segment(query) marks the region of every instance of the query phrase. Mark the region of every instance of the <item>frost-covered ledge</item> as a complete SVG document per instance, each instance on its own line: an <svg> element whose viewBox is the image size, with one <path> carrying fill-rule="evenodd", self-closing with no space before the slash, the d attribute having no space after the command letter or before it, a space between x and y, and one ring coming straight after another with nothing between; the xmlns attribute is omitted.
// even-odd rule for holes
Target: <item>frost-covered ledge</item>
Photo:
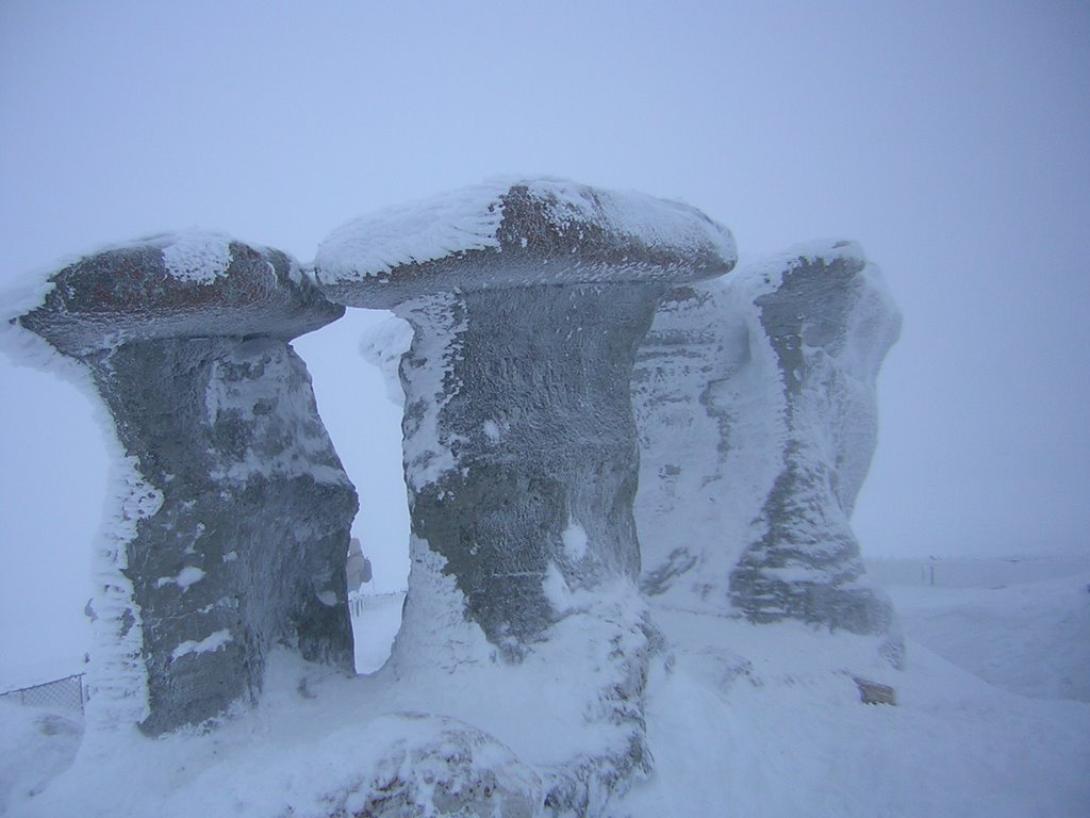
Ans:
<svg viewBox="0 0 1090 818"><path fill-rule="evenodd" d="M344 558L357 500L316 411L309 375L287 341L339 318L344 309L327 302L288 256L275 250L251 247L218 234L190 233L158 236L77 259L54 274L22 305L11 331L21 336L23 357L75 379L108 414L106 441L114 449L113 512L97 558L96 641L92 655L90 712L97 726L138 725L150 735L224 715L234 702L254 700L263 685L265 653L273 643L289 643L305 657L352 669L352 639L345 597ZM25 331L46 339L48 349Z"/></svg>
<svg viewBox="0 0 1090 818"><path fill-rule="evenodd" d="M638 357L633 390L643 455L636 514L644 550L642 587L655 602L677 609L716 614L741 614L758 624L788 619L880 637L883 647L896 662L899 646L892 610L883 595L867 583L849 517L869 466L877 440L876 378L882 361L899 334L900 316L875 265L867 263L857 244L831 241L807 244L775 257L741 265L728 279L674 290L663 302Z"/></svg>
<svg viewBox="0 0 1090 818"><path fill-rule="evenodd" d="M407 681L425 674L459 674L483 667L533 667L549 678L539 659L548 655L553 671L593 681L580 695L587 723L618 728L606 746L554 769L550 807L589 815L633 774L651 767L644 739L642 700L649 641L643 610L634 587L641 559L631 510L639 462L629 389L633 358L661 295L676 284L721 275L734 265L735 251L730 233L693 208L633 193L618 194L557 180L521 180L483 185L349 223L321 244L315 275L329 298L351 306L392 309L415 329L411 348L400 363L406 403L404 457L412 520L411 575L402 628L395 645L391 667ZM505 715L496 714L500 739Z"/></svg>

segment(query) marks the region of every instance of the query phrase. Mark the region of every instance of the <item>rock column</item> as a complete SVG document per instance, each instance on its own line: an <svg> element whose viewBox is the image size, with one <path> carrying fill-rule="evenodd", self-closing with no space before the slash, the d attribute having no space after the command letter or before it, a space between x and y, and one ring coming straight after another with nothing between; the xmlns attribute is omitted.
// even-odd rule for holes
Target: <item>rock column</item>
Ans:
<svg viewBox="0 0 1090 818"><path fill-rule="evenodd" d="M641 562L631 506L636 486L638 457L628 384L637 345L649 325L661 284L634 284L562 287L542 285L516 289L474 291L444 304L456 317L458 329L448 335L446 315L434 322L435 302L408 302L396 311L416 329L416 339L402 366L407 405L406 446L414 534L440 557L465 600L465 613L508 658L516 658L543 635L558 613L554 592L590 589L614 579L636 580ZM435 361L427 352L442 345L447 364L443 382L453 387L436 402L432 379Z"/></svg>
<svg viewBox="0 0 1090 818"><path fill-rule="evenodd" d="M632 511L638 472L638 449L629 388L635 352L650 323L658 298L674 283L710 277L729 271L734 259L731 234L691 208L634 194L615 194L555 180L527 180L473 189L345 225L319 251L316 276L329 298L350 305L392 309L414 327L414 340L400 367L405 396L405 466L412 520L412 570L402 629L394 649L393 668L405 676L482 664L516 664L549 652L561 641L573 646L564 659L592 658L601 687L586 691L588 718L618 726L616 747L557 769L548 802L555 813L595 814L597 800L623 788L631 775L650 768L643 730L642 701L650 631L634 586L641 562Z"/></svg>
<svg viewBox="0 0 1090 818"><path fill-rule="evenodd" d="M234 702L254 702L263 686L266 653L281 644L307 658L352 670L352 637L345 595L345 554L358 500L317 414L307 369L287 341L337 318L344 310L325 301L287 256L213 235L163 236L85 258L55 274L42 304L22 317L21 323L83 366L112 419L118 445L119 508L103 543L99 567L100 638L94 652L92 705L105 721L137 723L151 735L225 716Z"/></svg>
<svg viewBox="0 0 1090 818"><path fill-rule="evenodd" d="M763 622L791 618L863 634L887 634L894 626L893 610L885 596L865 582L862 558L849 519L877 441L875 381L880 364L899 333L900 317L885 293L876 269L866 264L857 246L841 243L818 252L816 248L787 261L753 302L777 360L784 403L784 441L779 453L780 469L758 516L756 536L730 576L731 599L752 621Z"/></svg>
<svg viewBox="0 0 1090 818"><path fill-rule="evenodd" d="M739 612L756 623L792 619L865 634L887 634L893 630L892 610L882 595L867 584L849 518L876 444L877 415L875 381L883 358L898 335L900 319L875 267L866 263L857 245L841 242L809 245L771 259L744 265L727 279L675 289L663 300L638 358L633 393L643 453L637 519L644 548L642 587L650 598L669 606L721 615Z"/></svg>

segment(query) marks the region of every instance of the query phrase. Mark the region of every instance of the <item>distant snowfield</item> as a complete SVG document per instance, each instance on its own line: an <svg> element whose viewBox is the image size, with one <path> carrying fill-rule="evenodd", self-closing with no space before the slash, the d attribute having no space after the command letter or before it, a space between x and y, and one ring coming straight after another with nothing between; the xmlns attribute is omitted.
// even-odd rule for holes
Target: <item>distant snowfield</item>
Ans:
<svg viewBox="0 0 1090 818"><path fill-rule="evenodd" d="M1011 692L1040 699L1071 699L1090 704L1090 569L1071 576L1034 582L978 588L892 586L888 588L907 634L933 652L987 682Z"/></svg>
<svg viewBox="0 0 1090 818"><path fill-rule="evenodd" d="M755 627L714 617L657 610L667 647L654 663L647 700L648 733L656 761L656 772L613 805L616 818L863 816L1041 817L1090 815L1090 559L1063 566L1063 576L1023 569L1026 582L994 582L1010 565L978 560L980 587L945 588L920 571L902 573L902 584L888 586L908 636L908 669L894 672L874 663L863 643L793 625ZM79 747L79 736L62 717L0 703L0 811L15 816L65 816L77 803L80 816L282 816L327 818L377 766L382 748L413 740L403 723L383 715L433 701L438 712L478 722L532 764L527 748L565 738L550 725L550 712L560 707L566 682L560 674L539 690L429 690L395 682L386 671L355 682L282 661L275 665L267 696L255 711L242 714L209 737L178 735L157 741L133 740L106 747ZM371 597L356 619L359 667L380 666L401 611L399 595ZM895 686L897 707L862 705L849 671ZM521 705L528 710L506 720L487 713ZM448 712L461 696L476 699L465 714Z"/></svg>

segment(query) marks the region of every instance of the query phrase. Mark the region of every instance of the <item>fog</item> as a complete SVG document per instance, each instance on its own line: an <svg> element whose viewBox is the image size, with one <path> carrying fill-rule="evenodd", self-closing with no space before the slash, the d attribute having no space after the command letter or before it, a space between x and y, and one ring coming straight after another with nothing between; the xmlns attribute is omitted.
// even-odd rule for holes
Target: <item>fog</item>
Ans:
<svg viewBox="0 0 1090 818"><path fill-rule="evenodd" d="M1036 554L1087 549L1090 426L1085 408L1090 377L1090 286L1083 243L1090 209L1090 7L1081 2L795 3L486 3L48 2L4 0L0 11L0 286L96 246L168 229L201 225L281 248L308 262L325 234L354 215L504 173L544 173L686 200L732 228L744 260L819 236L857 239L881 267L905 315L904 333L880 376L880 446L854 518L865 555ZM76 642L89 589L89 555L102 512L107 464L102 437L87 400L66 382L0 359L0 532L5 566L0 584L0 665L27 656L47 628L58 650ZM398 413L356 349L367 314L359 312L297 343L314 376L319 405L366 510L355 530L376 560L377 582L396 585L404 568L404 490L398 483Z"/></svg>

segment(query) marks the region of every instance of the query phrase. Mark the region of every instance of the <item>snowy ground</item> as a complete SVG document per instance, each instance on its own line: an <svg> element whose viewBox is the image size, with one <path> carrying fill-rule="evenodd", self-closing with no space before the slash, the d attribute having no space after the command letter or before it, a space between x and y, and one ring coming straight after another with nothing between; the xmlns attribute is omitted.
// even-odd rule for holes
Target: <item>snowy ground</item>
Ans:
<svg viewBox="0 0 1090 818"><path fill-rule="evenodd" d="M935 572L935 585L901 584L887 586L908 636L928 649L995 686L1028 697L1053 700L1068 699L1090 704L1090 560L1061 560L988 561L973 573L973 561L939 565Z"/></svg>
<svg viewBox="0 0 1090 818"><path fill-rule="evenodd" d="M980 563L976 587L931 586L922 573L902 572L900 583L889 586L908 634L909 663L905 671L883 669L866 640L834 638L796 626L759 627L680 612L656 612L668 646L654 664L648 694L648 729L657 771L613 807L617 818L834 816L1083 817L1090 813L1090 569L1085 561L1053 571L1024 570L999 578L1010 566ZM326 817L380 766L383 752L417 741L413 734L429 727L383 716L407 701L383 673L353 682L281 663L261 707L230 722L211 737L175 736L160 741L97 747L79 747L78 726L67 716L0 703L0 811L13 816L207 816L212 815ZM417 690L445 713L453 700L475 692L476 702L462 717L497 733L522 756L533 740L554 735L548 720L566 681L559 675L542 690ZM368 599L359 618L360 668L380 665L401 608L397 594ZM849 671L895 686L897 707L862 705ZM520 702L536 709L508 721L495 715Z"/></svg>
<svg viewBox="0 0 1090 818"><path fill-rule="evenodd" d="M853 662L842 646L795 628L756 629L730 623L716 637L691 639L697 628L683 616L659 618L679 649L674 673L659 671L651 687L649 727L657 761L656 779L626 800L634 816L732 815L771 818L796 816L987 816L1080 818L1090 814L1090 704L1061 697L1061 693L1079 694L1090 680L1090 571L1076 576L1001 589L955 589L904 586L891 589L909 637L907 670L872 674L897 688L897 707L861 706L851 680L834 672L842 657ZM710 663L708 645L716 642L744 654L754 665L753 672L729 677L730 662ZM810 670L826 661L828 671Z"/></svg>

